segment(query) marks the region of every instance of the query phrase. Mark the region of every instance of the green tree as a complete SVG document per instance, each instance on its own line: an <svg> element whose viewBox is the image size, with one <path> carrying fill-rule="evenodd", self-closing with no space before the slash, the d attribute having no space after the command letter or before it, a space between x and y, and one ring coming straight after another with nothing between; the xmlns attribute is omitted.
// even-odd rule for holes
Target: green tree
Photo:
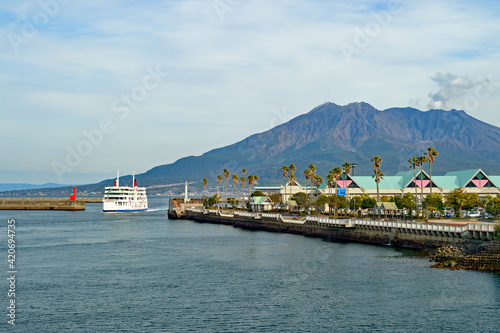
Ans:
<svg viewBox="0 0 500 333"><path fill-rule="evenodd" d="M430 146L432 147L428 147L427 156L427 160L429 164L429 169L430 187L430 194L432 194L432 164L434 163L435 159L438 155L438 152L434 147Z"/></svg>
<svg viewBox="0 0 500 333"><path fill-rule="evenodd" d="M281 201L281 195L277 193L274 193L269 196L269 197L273 203L273 207L276 207Z"/></svg>
<svg viewBox="0 0 500 333"><path fill-rule="evenodd" d="M438 212L442 212L444 209L443 197L438 193L433 193L428 195L427 195L422 204L424 209L431 212L435 214Z"/></svg>
<svg viewBox="0 0 500 333"><path fill-rule="evenodd" d="M203 199L204 205L206 206L210 206L210 207L215 205L219 202L219 198L218 194L214 194L213 196L206 198Z"/></svg>
<svg viewBox="0 0 500 333"><path fill-rule="evenodd" d="M334 216L338 216L338 212L339 208L344 210L349 208L350 204L350 203L345 196L335 195L328 196L328 202L330 207L334 206ZM361 202L360 205L361 207Z"/></svg>
<svg viewBox="0 0 500 333"><path fill-rule="evenodd" d="M306 203L307 197L307 195L303 192L297 192L299 193L295 193L290 199L296 201L297 205L301 207L304 207Z"/></svg>
<svg viewBox="0 0 500 333"><path fill-rule="evenodd" d="M338 196L338 207L339 209L343 209L344 211L348 209L350 204L348 200L345 196Z"/></svg>
<svg viewBox="0 0 500 333"><path fill-rule="evenodd" d="M463 209L468 210L470 210L479 206L481 201L479 195L476 193L466 193L466 199Z"/></svg>
<svg viewBox="0 0 500 333"><path fill-rule="evenodd" d="M350 208L351 210L355 210L361 208L362 197L360 196L354 196L350 201Z"/></svg>
<svg viewBox="0 0 500 333"><path fill-rule="evenodd" d="M467 198L467 193L461 188L456 188L451 192L446 194L445 197L445 205L454 208L456 218L457 217L459 217L462 210L462 207L466 204Z"/></svg>
<svg viewBox="0 0 500 333"><path fill-rule="evenodd" d="M387 195L383 195L380 200L382 201L380 202L394 202L394 198Z"/></svg>
<svg viewBox="0 0 500 333"><path fill-rule="evenodd" d="M364 209L374 208L377 201L375 198L369 197L366 193L361 196L361 208Z"/></svg>
<svg viewBox="0 0 500 333"><path fill-rule="evenodd" d="M334 207L334 216L337 215L336 207L340 206L339 205L339 199L338 195L333 194L335 195L330 195L326 198L328 198L329 211L331 214L332 210L332 207Z"/></svg>
<svg viewBox="0 0 500 333"><path fill-rule="evenodd" d="M402 197L396 196L394 197L394 201L396 205L399 209L404 209L408 210L411 216L413 216L412 211L416 209L416 205L414 196L410 193L405 193Z"/></svg>
<svg viewBox="0 0 500 333"><path fill-rule="evenodd" d="M320 194L314 204L317 210L322 212L324 210L324 206L328 203L328 199L326 195L324 194Z"/></svg>
<svg viewBox="0 0 500 333"><path fill-rule="evenodd" d="M255 191L251 193L251 197L258 196L266 196L262 191L258 190L256 191Z"/></svg>
<svg viewBox="0 0 500 333"><path fill-rule="evenodd" d="M486 212L495 218L498 218L500 215L500 196L497 195L496 197L491 197L491 198L486 205L486 209L485 207Z"/></svg>

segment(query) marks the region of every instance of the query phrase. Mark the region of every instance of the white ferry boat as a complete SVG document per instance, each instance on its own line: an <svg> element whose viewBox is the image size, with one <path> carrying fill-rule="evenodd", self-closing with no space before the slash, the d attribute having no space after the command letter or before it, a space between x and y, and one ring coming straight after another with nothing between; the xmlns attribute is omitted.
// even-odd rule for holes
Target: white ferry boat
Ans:
<svg viewBox="0 0 500 333"><path fill-rule="evenodd" d="M124 212L129 213L146 211L148 208L148 204L145 187L137 187L137 183L135 179L135 175L133 175L133 186L120 186L119 181L119 172L118 170L114 186L106 186L103 201L103 212L107 213L118 212Z"/></svg>

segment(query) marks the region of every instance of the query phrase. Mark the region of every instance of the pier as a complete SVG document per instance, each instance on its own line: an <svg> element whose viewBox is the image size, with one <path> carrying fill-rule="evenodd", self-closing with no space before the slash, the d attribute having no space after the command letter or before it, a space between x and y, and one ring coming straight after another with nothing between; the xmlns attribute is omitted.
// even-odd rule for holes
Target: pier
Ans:
<svg viewBox="0 0 500 333"><path fill-rule="evenodd" d="M385 234L397 235L400 238L406 238L427 240L454 241L472 240L489 241L494 239L495 225L490 223L469 223L462 225L444 225L415 222L386 221L362 219L338 219L319 216L295 217L284 215L277 213L254 213L250 212L209 210L192 208L186 208L185 215L190 216L196 213L206 215L218 216L226 218L244 219L262 222L263 221L285 225L289 224L298 226L327 229L343 229L373 231Z"/></svg>
<svg viewBox="0 0 500 333"><path fill-rule="evenodd" d="M24 198L0 198L0 210L63 210L70 211L85 210L85 202L102 202L102 198L58 198L36 197L26 197Z"/></svg>
<svg viewBox="0 0 500 333"><path fill-rule="evenodd" d="M175 204L172 199L169 210L169 218L191 220L203 223L222 224L244 229L297 234L309 237L314 237L337 242L352 242L395 247L423 251L432 258L434 253L444 247L451 247L456 250L448 257L441 256L439 260L456 262L457 267L474 270L500 271L500 239L495 239L495 223L467 222L460 224L427 222L411 222L384 220L347 218L343 219L324 216L303 216L283 215L279 213L265 213L211 209Z"/></svg>

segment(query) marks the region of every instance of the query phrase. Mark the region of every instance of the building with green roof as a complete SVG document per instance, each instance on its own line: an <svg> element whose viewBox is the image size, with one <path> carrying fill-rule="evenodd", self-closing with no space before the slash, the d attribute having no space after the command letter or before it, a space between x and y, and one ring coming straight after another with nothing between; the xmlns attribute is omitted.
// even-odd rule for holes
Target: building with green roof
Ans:
<svg viewBox="0 0 500 333"><path fill-rule="evenodd" d="M481 197L489 195L495 196L500 194L500 176L488 175L481 169L477 169L449 172L441 176L432 176L432 182L425 170L416 169L414 175L414 170L400 172L392 176L385 175L380 181L379 186L379 192L380 196L384 195L393 196L401 196L407 193L416 194L425 196L430 193L439 193L443 196L457 188L461 188L467 192L472 193L476 193ZM337 181L337 189L346 189L338 192L345 193L348 197L365 194L374 197L377 195L377 187L373 176L355 176L342 174L341 179ZM329 188L327 182L325 180L318 189L303 186L298 183L291 185L289 183L279 188L279 192L283 197L284 201L288 200L294 193L303 192L312 193L316 196L322 193L328 195L334 194L334 188ZM272 188L277 192L278 188Z"/></svg>

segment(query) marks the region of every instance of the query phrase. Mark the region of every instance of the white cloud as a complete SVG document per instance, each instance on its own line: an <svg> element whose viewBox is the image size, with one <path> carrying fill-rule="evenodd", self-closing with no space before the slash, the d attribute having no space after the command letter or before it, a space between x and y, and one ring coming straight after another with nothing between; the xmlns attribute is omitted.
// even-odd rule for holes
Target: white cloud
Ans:
<svg viewBox="0 0 500 333"><path fill-rule="evenodd" d="M497 20L500 5L493 1L401 1L401 9L377 28L377 14L386 13L389 2L359 1L341 2L293 0L224 2L232 5L232 10L225 12L222 20L213 6L213 1L158 1L143 3L116 0L112 1L68 2L31 38L14 53L6 37L0 46L0 91L3 125L25 127L18 130L36 133L38 148L29 140L21 140L15 149L6 149L10 160L0 162L0 169L24 168L45 172L46 178L37 182L56 181L51 165L52 161L64 158L66 144L76 145L82 138L81 130L96 127L103 118L111 118L117 128L64 180L71 182L82 172L96 173L109 172L132 165L136 171L144 171L156 165L232 143L267 127L273 120L272 110L286 107L291 116L299 115L326 101L344 104L355 101L365 101L380 109L410 105L425 108L432 90L433 102L454 108L473 92L481 78L500 79L500 69L496 63L500 52L496 42L500 27ZM153 91L122 121L111 111L112 102L143 82L146 67L159 65L169 74L157 89ZM37 0L23 5L10 2L0 5L6 19L0 26L0 35L22 31L22 17L29 18L40 9ZM463 107L474 116L500 126L496 112L500 98L496 87L487 98L483 98L475 108ZM367 43L347 62L339 46L343 43L353 44L357 34L374 28ZM140 159L130 157L130 147L141 150ZM0 138L3 142L11 140L3 131ZM20 157L20 152L41 152ZM463 83L454 82L453 75Z"/></svg>

